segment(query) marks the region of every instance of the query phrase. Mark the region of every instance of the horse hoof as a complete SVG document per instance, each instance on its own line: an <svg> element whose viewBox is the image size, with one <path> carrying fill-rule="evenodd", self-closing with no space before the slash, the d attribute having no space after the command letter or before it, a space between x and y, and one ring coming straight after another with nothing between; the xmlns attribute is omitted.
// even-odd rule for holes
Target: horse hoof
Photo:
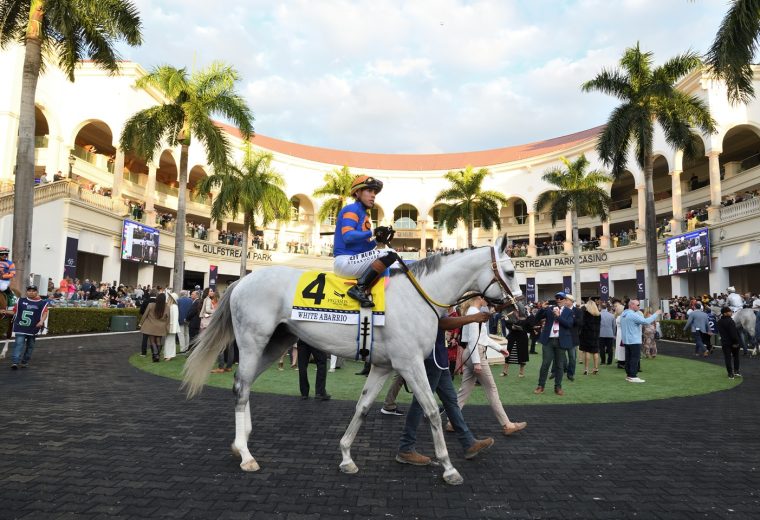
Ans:
<svg viewBox="0 0 760 520"><path fill-rule="evenodd" d="M254 472L259 470L260 468L259 464L254 460L256 459L252 459L244 463L243 461L240 465L240 466L243 471L250 472Z"/></svg>
<svg viewBox="0 0 760 520"><path fill-rule="evenodd" d="M464 481L463 477L459 473L455 468L443 473L443 478L446 483L450 485L462 485Z"/></svg>
<svg viewBox="0 0 760 520"><path fill-rule="evenodd" d="M340 469L343 473L350 474L354 474L358 472L359 470L358 466L352 461L348 463L343 463L340 465Z"/></svg>

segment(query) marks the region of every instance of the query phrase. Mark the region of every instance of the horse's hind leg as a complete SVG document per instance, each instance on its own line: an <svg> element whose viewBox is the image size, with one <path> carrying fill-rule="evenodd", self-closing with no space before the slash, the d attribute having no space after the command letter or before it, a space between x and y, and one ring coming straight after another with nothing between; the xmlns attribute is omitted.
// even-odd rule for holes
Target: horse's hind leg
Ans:
<svg viewBox="0 0 760 520"><path fill-rule="evenodd" d="M254 380L277 359L295 342L296 338L286 332L276 334L271 338L261 354L257 356L255 348L245 349L242 343L237 343L241 353L239 366L235 376L233 391L237 398L235 412L235 439L231 446L233 452L241 457L241 469L252 472L261 469L248 448L248 441L252 428L250 405L250 387Z"/></svg>
<svg viewBox="0 0 760 520"><path fill-rule="evenodd" d="M368 376L362 391L361 397L357 403L354 415L346 431L340 441L340 445L342 456L342 460L340 467L341 472L352 474L358 472L358 468L352 459L350 451L353 442L358 431L362 424L364 419L377 396L391 372L391 368L373 366Z"/></svg>

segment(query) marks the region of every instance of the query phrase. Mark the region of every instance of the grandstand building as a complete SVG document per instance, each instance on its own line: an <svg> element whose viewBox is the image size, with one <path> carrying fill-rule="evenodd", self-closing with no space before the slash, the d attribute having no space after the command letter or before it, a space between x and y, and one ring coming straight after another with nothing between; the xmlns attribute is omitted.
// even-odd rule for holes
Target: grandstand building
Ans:
<svg viewBox="0 0 760 520"><path fill-rule="evenodd" d="M242 219L218 222L210 220L210 202L192 191L200 179L212 173L200 144L190 145L187 219L192 225L185 249L185 286L208 285L211 271L218 273L217 284L223 286L238 278L240 255L247 254L250 271L277 263L302 268L331 269L332 224L315 218L323 201L311 194L322 185L325 173L342 166L383 179L386 187L377 199L376 224L393 225L397 230L394 246L412 259L442 248L465 247L467 234L463 228L450 235L439 228L434 198L447 184L442 174L471 165L490 169L483 188L501 191L510 201L501 211L501 232L507 232L521 284L531 283L538 298L560 291L573 271L569 218L552 227L548 214L533 211L537 195L551 188L540 180L546 169L560 165L560 157L573 159L585 153L593 168L604 169L594 149L601 126L565 136L492 150L428 155L365 153L321 148L255 135L253 148L272 152L274 168L284 177L292 208L291 221L264 228L247 247L218 239L242 231ZM110 76L89 63L80 64L73 84L53 65L40 77L37 91L35 173L38 178L44 173L51 182L36 187L31 271L57 281L66 273L83 278L134 284L171 285L174 237L173 217L176 213L179 149L166 148L148 161L120 150L118 139L125 121L134 113L162 101L159 92L134 88L135 81L147 72L137 63L123 62L119 76ZM727 286L757 291L760 268L760 101L734 106L728 104L724 85L703 73L694 73L680 82L679 88L704 100L717 123L717 134L694 136L702 152L696 159L668 147L659 129L655 139L654 185L659 236L659 280L662 297L724 291ZM644 264L644 177L633 159L629 171L607 187L615 204L609 222L580 217L582 296L608 294L635 296ZM0 82L0 243L11 245L14 171L23 50L15 48L0 53L0 68L11 81ZM709 268L669 274L666 239L700 229L707 230L707 248L692 255ZM159 233L141 230L134 254L124 254L125 220L137 221ZM488 244L500 234L475 227L476 245ZM223 125L238 149L243 148L236 129Z"/></svg>

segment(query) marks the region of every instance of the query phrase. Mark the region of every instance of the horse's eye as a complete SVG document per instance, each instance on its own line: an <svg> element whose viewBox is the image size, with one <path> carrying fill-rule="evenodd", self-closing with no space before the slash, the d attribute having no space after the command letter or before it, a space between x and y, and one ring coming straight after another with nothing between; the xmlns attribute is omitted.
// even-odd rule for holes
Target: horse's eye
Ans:
<svg viewBox="0 0 760 520"><path fill-rule="evenodd" d="M505 272L506 276L510 278L513 278L515 273L513 272L515 271L511 270Z"/></svg>

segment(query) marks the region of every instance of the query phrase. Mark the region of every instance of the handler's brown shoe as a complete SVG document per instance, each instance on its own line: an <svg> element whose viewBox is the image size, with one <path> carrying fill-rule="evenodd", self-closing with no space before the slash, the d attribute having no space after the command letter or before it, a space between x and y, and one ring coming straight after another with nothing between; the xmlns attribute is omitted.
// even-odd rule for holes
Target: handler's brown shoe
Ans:
<svg viewBox="0 0 760 520"><path fill-rule="evenodd" d="M465 455L465 459L471 459L477 456L481 452L486 450L491 447L494 443L494 438L488 437L483 439L477 440L475 442L471 447L466 450Z"/></svg>
<svg viewBox="0 0 760 520"><path fill-rule="evenodd" d="M410 452L398 452L395 460L400 463L413 465L418 466L423 466L431 464L431 458L418 453L415 450Z"/></svg>
<svg viewBox="0 0 760 520"><path fill-rule="evenodd" d="M544 387L540 386L537 386L533 393L536 394L543 394L544 392Z"/></svg>
<svg viewBox="0 0 760 520"><path fill-rule="evenodd" d="M504 425L503 432L506 437L516 432L523 430L527 426L527 422L517 422L510 425Z"/></svg>

